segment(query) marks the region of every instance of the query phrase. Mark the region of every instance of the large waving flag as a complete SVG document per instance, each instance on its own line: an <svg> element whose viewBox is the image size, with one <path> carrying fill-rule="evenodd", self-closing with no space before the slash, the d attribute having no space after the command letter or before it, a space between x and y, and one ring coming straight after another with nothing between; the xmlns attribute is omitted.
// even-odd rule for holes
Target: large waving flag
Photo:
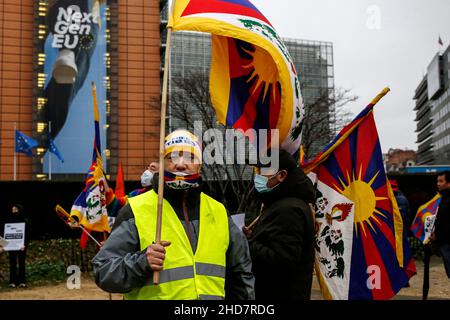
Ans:
<svg viewBox="0 0 450 320"><path fill-rule="evenodd" d="M316 268L323 295L326 299L390 299L401 289L416 272L414 262L411 256L409 244L404 236L401 216L393 192L385 174L379 140L373 114L373 107L390 89L386 89L375 99L347 126L337 136L313 161L303 166L319 190L316 205Z"/></svg>
<svg viewBox="0 0 450 320"><path fill-rule="evenodd" d="M283 148L293 154L298 152L301 140L302 122L304 115L302 99L298 80L294 65L286 47L272 25L256 7L248 0L176 0L168 26L175 30L187 30L212 33L212 60L210 72L210 96L219 122L245 132L249 129L279 129L279 139ZM267 145L271 145L271 134L268 130ZM248 136L253 139L252 133L247 132Z"/></svg>
<svg viewBox="0 0 450 320"><path fill-rule="evenodd" d="M106 180L104 176L101 153L98 104L97 103L95 85L92 83L92 88L94 112L95 133L93 153L92 163L88 171L85 187L75 201L71 209L70 216L77 218L81 225L90 231L106 232L110 232L110 227L108 221L108 217L106 207L106 203L105 186Z"/></svg>
<svg viewBox="0 0 450 320"><path fill-rule="evenodd" d="M19 130L15 130L15 152L19 153L23 153L31 157L32 155L32 149L38 146L38 142L34 139L26 135L20 131Z"/></svg>
<svg viewBox="0 0 450 320"><path fill-rule="evenodd" d="M440 193L437 193L432 199L418 208L416 216L412 225L410 229L414 236L420 240L423 244L427 244L430 240L430 237L433 231L434 225L436 219L436 215L438 210L441 199Z"/></svg>

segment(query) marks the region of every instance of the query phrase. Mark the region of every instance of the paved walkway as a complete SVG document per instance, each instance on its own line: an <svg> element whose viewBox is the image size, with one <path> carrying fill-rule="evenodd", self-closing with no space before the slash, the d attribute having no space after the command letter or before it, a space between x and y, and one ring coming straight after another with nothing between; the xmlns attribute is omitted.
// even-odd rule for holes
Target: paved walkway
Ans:
<svg viewBox="0 0 450 320"><path fill-rule="evenodd" d="M2 288L0 292L0 300L18 299L19 300L100 300L108 300L111 296L97 287L92 278L84 277L81 282L81 290L68 290L65 282L61 284L21 289L8 289ZM429 300L443 299L450 300L450 280L446 276L442 261L440 258L433 256L431 261L430 272L430 283ZM393 300L422 300L423 265L421 261L416 262L418 274L411 279L409 288L403 288ZM322 300L320 289L315 277L314 278L312 296L312 300ZM117 294L112 294L111 299L116 300L121 300L123 295Z"/></svg>

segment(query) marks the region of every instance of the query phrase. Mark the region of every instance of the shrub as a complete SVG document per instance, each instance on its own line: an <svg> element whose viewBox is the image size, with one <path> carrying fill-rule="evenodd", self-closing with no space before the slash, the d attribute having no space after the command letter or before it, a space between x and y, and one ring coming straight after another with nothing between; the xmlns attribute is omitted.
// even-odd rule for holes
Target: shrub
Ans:
<svg viewBox="0 0 450 320"><path fill-rule="evenodd" d="M63 281L67 278L66 270L68 266L73 265L79 266L82 272L88 272L92 271L92 266L90 262L95 254L95 246L92 242L88 242L87 248L83 251L80 247L78 239L52 239L41 241L31 241L27 249L26 262L26 268L27 284L32 286L35 285L41 285ZM9 278L9 262L8 253L4 252L0 254L0 287L7 286Z"/></svg>

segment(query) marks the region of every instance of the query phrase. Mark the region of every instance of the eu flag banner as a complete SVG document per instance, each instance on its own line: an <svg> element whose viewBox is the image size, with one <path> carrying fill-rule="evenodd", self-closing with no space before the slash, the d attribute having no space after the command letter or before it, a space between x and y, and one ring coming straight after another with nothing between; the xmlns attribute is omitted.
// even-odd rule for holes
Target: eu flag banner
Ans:
<svg viewBox="0 0 450 320"><path fill-rule="evenodd" d="M416 216L412 224L410 229L413 235L418 239L424 244L429 243L431 234L432 234L437 213L441 199L440 193L437 193L432 199L418 208Z"/></svg>
<svg viewBox="0 0 450 320"><path fill-rule="evenodd" d="M174 6L173 15L170 16L168 26L174 30L186 30L212 33L212 59L210 73L210 90L211 100L219 122L243 131L264 129L268 130L267 146L271 146L271 136L270 129L279 129L279 138L282 148L293 154L299 151L304 112L299 83L293 62L285 45L267 18L249 0L176 0ZM248 137L254 138L247 132Z"/></svg>
<svg viewBox="0 0 450 320"><path fill-rule="evenodd" d="M316 201L316 236L315 240L316 258L316 271L324 298L328 299L371 300L384 300L392 298L402 288L416 272L414 261L411 255L409 243L403 233L402 219L392 190L384 170L381 148L373 115L373 106L390 90L386 89L347 126L341 131L333 142L315 159L305 166L305 170L316 185L318 197Z"/></svg>
<svg viewBox="0 0 450 320"><path fill-rule="evenodd" d="M31 157L32 155L32 149L38 146L38 142L34 139L26 135L18 130L15 130L15 152L19 153L23 153Z"/></svg>
<svg viewBox="0 0 450 320"><path fill-rule="evenodd" d="M85 187L75 201L71 209L70 215L76 217L79 222L89 231L110 232L110 228L108 220L108 216L106 206L106 197L105 190L106 180L103 171L102 159L100 151L101 149L100 140L99 115L95 87L92 83L92 90L94 110L94 116L95 134L94 141L92 162L88 172L85 184Z"/></svg>
<svg viewBox="0 0 450 320"><path fill-rule="evenodd" d="M56 157L60 160L60 161L64 163L64 159L56 146L53 139L51 138L49 138L48 152L49 151L57 156Z"/></svg>

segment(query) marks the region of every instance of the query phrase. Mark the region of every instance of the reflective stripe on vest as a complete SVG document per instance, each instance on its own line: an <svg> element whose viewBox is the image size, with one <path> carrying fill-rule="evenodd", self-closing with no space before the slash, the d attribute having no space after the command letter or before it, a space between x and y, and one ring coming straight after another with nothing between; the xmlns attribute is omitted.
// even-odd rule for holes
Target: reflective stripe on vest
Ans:
<svg viewBox="0 0 450 320"><path fill-rule="evenodd" d="M170 204L165 199L163 205L161 239L171 241L171 245L166 248L166 256L164 262L164 268L160 273L160 282L159 286L154 286L151 277L142 288L136 289L124 295L126 299L166 299L170 300L197 299L223 299L225 295L225 275L226 253L229 241L227 213L223 205L201 192L200 199L200 228L197 249L194 255L190 244L183 226ZM139 234L141 250L146 249L155 239L156 229L157 195L153 190L136 197L130 198L129 202L134 214L136 226Z"/></svg>

